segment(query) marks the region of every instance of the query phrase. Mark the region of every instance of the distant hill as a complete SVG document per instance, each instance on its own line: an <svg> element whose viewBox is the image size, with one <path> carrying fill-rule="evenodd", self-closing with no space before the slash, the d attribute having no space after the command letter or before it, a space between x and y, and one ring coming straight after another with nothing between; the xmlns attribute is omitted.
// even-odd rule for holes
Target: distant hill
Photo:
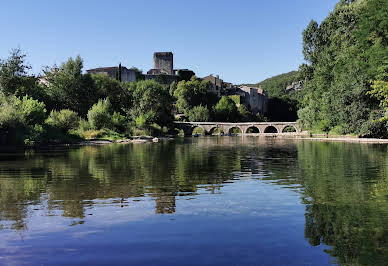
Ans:
<svg viewBox="0 0 388 266"><path fill-rule="evenodd" d="M278 97L282 97L288 94L285 90L287 86L292 84L292 82L300 80L299 79L299 72L297 71L290 71L292 72L285 73L275 76L269 78L254 85L262 88L268 91L269 97L271 98Z"/></svg>

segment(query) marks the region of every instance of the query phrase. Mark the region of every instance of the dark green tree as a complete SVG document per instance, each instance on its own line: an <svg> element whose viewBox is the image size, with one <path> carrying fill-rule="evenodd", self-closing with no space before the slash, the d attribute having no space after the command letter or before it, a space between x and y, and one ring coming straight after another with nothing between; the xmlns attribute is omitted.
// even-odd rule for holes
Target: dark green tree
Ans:
<svg viewBox="0 0 388 266"><path fill-rule="evenodd" d="M150 124L154 123L162 127L165 126L169 127L172 125L173 117L172 113L173 105L173 100L169 93L167 88L154 81L148 80L144 81L140 81L135 83L129 83L127 88L132 96L133 104L131 108L127 112L134 122L137 118L142 117L146 120L146 124L150 125Z"/></svg>
<svg viewBox="0 0 388 266"><path fill-rule="evenodd" d="M207 107L206 106L198 105L200 106L196 106L193 108L188 112L188 116L190 121L201 122L206 122L210 120L210 113Z"/></svg>
<svg viewBox="0 0 388 266"><path fill-rule="evenodd" d="M14 94L22 87L26 85L26 81L28 81L27 72L31 67L25 63L25 59L26 55L22 53L21 49L13 49L10 54L9 58L6 60L0 60L0 91L7 95Z"/></svg>

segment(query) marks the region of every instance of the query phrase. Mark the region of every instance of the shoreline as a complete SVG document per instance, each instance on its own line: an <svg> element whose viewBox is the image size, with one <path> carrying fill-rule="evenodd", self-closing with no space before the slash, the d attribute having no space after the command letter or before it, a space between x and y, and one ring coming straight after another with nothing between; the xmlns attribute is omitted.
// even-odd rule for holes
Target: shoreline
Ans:
<svg viewBox="0 0 388 266"><path fill-rule="evenodd" d="M191 138L195 136L166 136L162 137L142 136L136 136L132 138L112 140L113 139L97 139L85 140L75 143L54 143L42 145L30 146L23 145L15 146L0 146L0 152L33 149L50 149L71 147L90 146L98 146L116 144L130 144L153 143L158 143L159 141L174 140L180 138ZM379 144L388 144L388 139L366 138L360 138L349 136L323 137L319 134L315 137L308 134L276 133L270 134L246 134L242 135L240 134L232 136L228 135L223 135L226 137L248 137L271 138L287 139L307 141L337 142L352 143ZM219 137L217 134L213 137Z"/></svg>

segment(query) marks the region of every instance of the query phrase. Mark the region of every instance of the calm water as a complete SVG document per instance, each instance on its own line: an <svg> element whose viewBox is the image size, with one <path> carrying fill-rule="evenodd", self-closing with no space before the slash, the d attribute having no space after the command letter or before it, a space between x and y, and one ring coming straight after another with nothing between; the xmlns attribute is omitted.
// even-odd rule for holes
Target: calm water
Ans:
<svg viewBox="0 0 388 266"><path fill-rule="evenodd" d="M388 263L388 145L335 143L232 137L204 137L155 143L73 148L62 150L0 154L0 264L60 265L65 264L187 265L383 265Z"/></svg>

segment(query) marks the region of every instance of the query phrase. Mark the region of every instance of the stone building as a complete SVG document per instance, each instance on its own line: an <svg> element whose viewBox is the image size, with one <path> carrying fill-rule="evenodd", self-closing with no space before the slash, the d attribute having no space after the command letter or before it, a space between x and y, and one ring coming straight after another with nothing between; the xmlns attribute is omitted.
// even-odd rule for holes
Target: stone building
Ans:
<svg viewBox="0 0 388 266"><path fill-rule="evenodd" d="M268 93L264 90L262 88L246 86L241 86L236 89L234 93L238 95L243 96L245 99L245 105L247 106L251 109L252 113L257 114L259 113L263 115L267 113L268 111Z"/></svg>
<svg viewBox="0 0 388 266"><path fill-rule="evenodd" d="M154 68L148 71L147 74L152 75L164 74L169 75L175 75L175 73L173 67L173 53L171 52L155 52L153 57L154 61Z"/></svg>
<svg viewBox="0 0 388 266"><path fill-rule="evenodd" d="M101 67L99 68L98 68L86 70L87 73L95 73L93 74L101 73L106 75L112 78L116 78L116 74L118 70L118 67ZM125 68L127 67L122 67L121 72L121 79L123 82L127 82L136 81L136 71L131 69Z"/></svg>
<svg viewBox="0 0 388 266"><path fill-rule="evenodd" d="M219 75L216 75L215 78L212 74L208 76L202 78L202 80L208 81L212 84L211 88L208 92L214 93L215 94L219 96L223 93L224 84L223 80L219 78Z"/></svg>

